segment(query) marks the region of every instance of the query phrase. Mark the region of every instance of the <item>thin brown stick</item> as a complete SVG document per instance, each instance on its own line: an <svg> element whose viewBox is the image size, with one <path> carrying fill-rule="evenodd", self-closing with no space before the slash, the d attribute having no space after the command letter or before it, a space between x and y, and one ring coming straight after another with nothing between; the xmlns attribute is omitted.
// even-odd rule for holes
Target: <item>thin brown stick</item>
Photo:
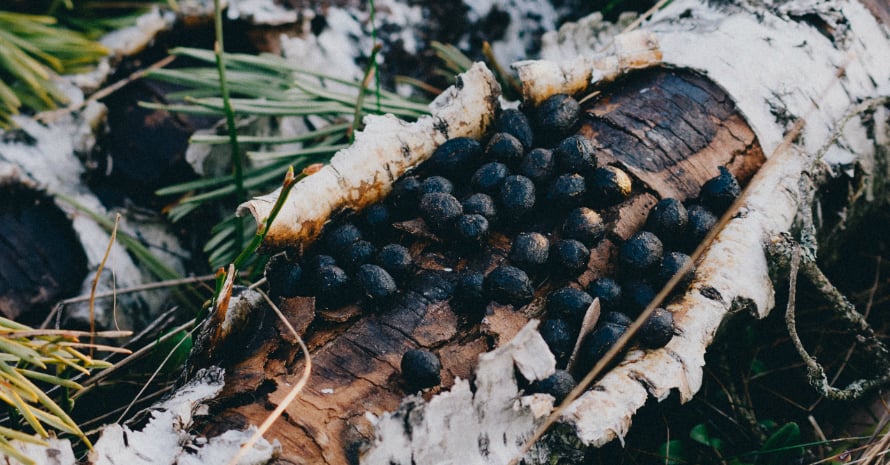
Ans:
<svg viewBox="0 0 890 465"><path fill-rule="evenodd" d="M259 291L267 303L272 309L296 339L305 357L305 362L303 372L299 380L275 409L258 428L246 443L243 444L236 455L228 462L228 465L236 465L248 450L253 447L256 443L268 430L277 419L282 415L284 411L295 399L303 389L307 383L310 376L312 367L311 356L308 348L302 338L265 292Z"/></svg>
<svg viewBox="0 0 890 465"><path fill-rule="evenodd" d="M104 256L97 269L96 274L92 282L89 301L90 342L92 345L95 341L95 299L96 289L103 270L111 251L113 245L116 239L116 234L121 216L118 212L115 217L115 220ZM93 352L92 348L89 354L92 358Z"/></svg>

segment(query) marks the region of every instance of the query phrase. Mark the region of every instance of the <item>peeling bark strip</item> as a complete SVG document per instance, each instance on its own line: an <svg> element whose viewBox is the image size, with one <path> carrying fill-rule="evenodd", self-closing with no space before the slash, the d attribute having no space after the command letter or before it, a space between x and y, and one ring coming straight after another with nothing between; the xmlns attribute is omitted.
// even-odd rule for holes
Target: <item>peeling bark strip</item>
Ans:
<svg viewBox="0 0 890 465"><path fill-rule="evenodd" d="M324 224L339 211L346 209L358 210L383 198L391 189L391 183L411 168L426 160L439 145L449 139L457 137L480 137L490 125L499 106L497 98L500 94L500 88L492 74L481 64L475 64L468 72L458 78L457 83L441 94L431 105L432 116L424 117L413 123L407 123L392 116L367 116L365 130L357 133L353 145L338 152L322 170L296 185L267 234L264 245L276 249L311 242L321 231ZM268 215L278 196L277 191L245 203L239 209L239 214L248 211L261 223Z"/></svg>

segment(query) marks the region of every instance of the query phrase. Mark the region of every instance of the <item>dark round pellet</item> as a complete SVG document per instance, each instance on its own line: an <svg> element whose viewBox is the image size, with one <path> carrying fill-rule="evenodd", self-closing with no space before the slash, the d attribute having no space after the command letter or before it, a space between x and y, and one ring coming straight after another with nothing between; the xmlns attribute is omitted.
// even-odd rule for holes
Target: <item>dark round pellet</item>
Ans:
<svg viewBox="0 0 890 465"><path fill-rule="evenodd" d="M494 133L507 133L515 137L523 146L527 150L533 146L533 132L528 119L521 111L514 109L507 109L502 112L495 122L494 129Z"/></svg>
<svg viewBox="0 0 890 465"><path fill-rule="evenodd" d="M489 230L489 222L484 216L477 214L462 214L456 221L454 227L457 238L463 242L469 244L479 245L487 235Z"/></svg>
<svg viewBox="0 0 890 465"><path fill-rule="evenodd" d="M587 292L594 298L598 298L603 311L608 312L615 311L619 309L622 302L622 287L614 280L607 277L603 277L593 281L588 285Z"/></svg>
<svg viewBox="0 0 890 465"><path fill-rule="evenodd" d="M442 366L438 357L430 351L423 349L413 349L406 352L403 356L400 365L403 379L408 392L414 392L439 385L441 382L441 377L440 373Z"/></svg>
<svg viewBox="0 0 890 465"><path fill-rule="evenodd" d="M362 239L362 233L356 226L350 223L346 223L335 227L326 233L325 232L324 243L329 250L335 253L344 250L353 243L361 239Z"/></svg>
<svg viewBox="0 0 890 465"><path fill-rule="evenodd" d="M597 167L596 159L594 155L594 146L586 137L579 135L572 135L560 142L553 150L553 154L557 171L565 173L579 173L583 175L591 174Z"/></svg>
<svg viewBox="0 0 890 465"><path fill-rule="evenodd" d="M503 304L519 305L523 305L532 300L534 293L534 289L528 275L520 269L509 265L503 265L496 268L485 277L484 284L485 291L491 299Z"/></svg>
<svg viewBox="0 0 890 465"><path fill-rule="evenodd" d="M602 325L609 324L614 324L627 327L631 325L633 321L629 316L622 312L614 311L610 311L603 314L599 319L598 324Z"/></svg>
<svg viewBox="0 0 890 465"><path fill-rule="evenodd" d="M338 307L346 304L352 299L352 295L351 283L345 271L339 267L332 265L318 267L315 278L317 292L316 297L316 302L319 307L325 309Z"/></svg>
<svg viewBox="0 0 890 465"><path fill-rule="evenodd" d="M379 266L371 264L365 264L360 267L357 273L357 280L365 296L373 301L380 301L388 299L397 293L397 286L395 281L391 275L385 270Z"/></svg>
<svg viewBox="0 0 890 465"><path fill-rule="evenodd" d="M735 200L740 195L741 191L740 185L734 175L724 166L720 166L719 169L720 174L704 183L701 188L700 197L702 203L713 211L719 213L723 213Z"/></svg>
<svg viewBox="0 0 890 465"><path fill-rule="evenodd" d="M569 322L561 319L548 319L541 324L539 332L557 361L557 366L565 366L573 350L577 336L577 332Z"/></svg>
<svg viewBox="0 0 890 465"><path fill-rule="evenodd" d="M418 194L420 187L421 181L419 177L415 175L411 175L402 177L394 183L392 191L388 198L394 209L391 213L401 218L411 217L416 214L419 199Z"/></svg>
<svg viewBox="0 0 890 465"><path fill-rule="evenodd" d="M652 286L644 281L638 280L633 280L623 283L622 289L623 299L623 308L630 316L635 317L639 315L646 306L654 299L656 292Z"/></svg>
<svg viewBox="0 0 890 465"><path fill-rule="evenodd" d="M687 210L679 200L672 198L666 198L659 201L649 212L646 223L646 229L652 232L668 244L677 244L684 239L687 230L688 218Z"/></svg>
<svg viewBox="0 0 890 465"><path fill-rule="evenodd" d="M580 242L573 239L562 239L552 242L550 250L550 262L554 265L554 270L560 273L574 274L578 274L586 269L589 261L590 253L589 249Z"/></svg>
<svg viewBox="0 0 890 465"><path fill-rule="evenodd" d="M505 180L498 194L498 199L502 208L502 216L516 222L521 219L534 208L536 199L534 183L531 180L523 176L508 176Z"/></svg>
<svg viewBox="0 0 890 465"><path fill-rule="evenodd" d="M472 187L477 190L484 193L491 194L497 192L503 184L506 178L510 175L510 171L505 164L498 162L492 162L482 165L472 176L470 182Z"/></svg>
<svg viewBox="0 0 890 465"><path fill-rule="evenodd" d="M462 203L463 210L465 214L478 214L483 216L488 220L490 224L495 222L497 219L497 210L494 201L490 195L482 193L475 193L466 198Z"/></svg>
<svg viewBox="0 0 890 465"><path fill-rule="evenodd" d="M270 295L284 297L293 297L301 294L305 284L303 281L303 269L299 264L286 261L283 259L271 259L265 273L269 288Z"/></svg>
<svg viewBox="0 0 890 465"><path fill-rule="evenodd" d="M622 272L626 274L644 274L654 270L661 264L663 253L663 246L661 240L653 233L646 231L642 231L635 234L622 244L619 250L619 262Z"/></svg>
<svg viewBox="0 0 890 465"><path fill-rule="evenodd" d="M519 165L517 172L522 175L530 179L538 185L545 185L554 177L555 169L553 155L550 150L542 148L537 148L530 151L524 156Z"/></svg>
<svg viewBox="0 0 890 465"><path fill-rule="evenodd" d="M663 347L672 339L675 331L673 313L662 308L656 308L653 312L640 328L637 337L641 345L647 348L653 349Z"/></svg>
<svg viewBox="0 0 890 465"><path fill-rule="evenodd" d="M586 197L587 191L585 178L577 173L559 175L549 186L547 193L547 198L553 206L562 209L568 209L577 207L582 204Z"/></svg>
<svg viewBox="0 0 890 465"><path fill-rule="evenodd" d="M687 255L681 252L670 252L664 256L656 276L658 284L663 286L676 274L677 274L688 264L690 267L681 277L677 285L677 289L685 289L691 282L694 277L695 269L691 262L691 258Z"/></svg>
<svg viewBox="0 0 890 465"><path fill-rule="evenodd" d="M689 251L693 250L702 242L709 232L717 224L718 218L710 210L703 206L699 205L692 205L687 208L688 216L688 237L686 246Z"/></svg>
<svg viewBox="0 0 890 465"><path fill-rule="evenodd" d="M531 392L548 394L554 397L556 404L560 404L577 385L571 374L564 370L556 370L554 374L544 379L533 383L529 388Z"/></svg>
<svg viewBox="0 0 890 465"><path fill-rule="evenodd" d="M616 167L611 166L599 167L594 171L593 175L588 178L588 189L591 194L591 198L596 204L604 207L614 205L626 199L630 194L632 190L632 182L630 177L622 170Z"/></svg>
<svg viewBox="0 0 890 465"><path fill-rule="evenodd" d="M447 141L438 147L430 157L427 163L434 171L439 172L447 176L456 175L469 169L474 169L478 164L481 159L482 151L481 145L474 139L466 137L458 137Z"/></svg>
<svg viewBox="0 0 890 465"><path fill-rule="evenodd" d="M422 181L418 190L418 195L422 196L429 193L442 193L451 194L454 189L453 183L448 179L441 176L430 176Z"/></svg>
<svg viewBox="0 0 890 465"><path fill-rule="evenodd" d="M522 142L512 135L505 132L501 132L493 135L486 146L485 152L488 159L504 163L510 166L517 166L522 159L525 152Z"/></svg>
<svg viewBox="0 0 890 465"><path fill-rule="evenodd" d="M556 290L549 294L546 307L549 318L557 318L564 319L572 324L576 325L580 324L583 318L594 299L587 293L579 289L567 286Z"/></svg>
<svg viewBox="0 0 890 465"><path fill-rule="evenodd" d="M413 266L413 259L408 249L400 244L386 244L380 249L376 256L376 263L393 276L397 278L402 278L409 274Z"/></svg>
<svg viewBox="0 0 890 465"><path fill-rule="evenodd" d="M579 376L585 374L601 359L626 331L627 327L622 325L606 323L587 336L580 346L576 365Z"/></svg>
<svg viewBox="0 0 890 465"><path fill-rule="evenodd" d="M349 270L355 270L366 263L370 263L377 252L377 248L371 242L364 240L359 240L348 246L342 255L342 262Z"/></svg>
<svg viewBox="0 0 890 465"><path fill-rule="evenodd" d="M487 302L484 287L484 276L481 272L467 271L460 274L457 285L456 293L459 299L465 303L468 309L476 309L479 305ZM471 310L470 313L475 313Z"/></svg>
<svg viewBox="0 0 890 465"><path fill-rule="evenodd" d="M536 130L536 134L546 143L552 143L561 139L574 129L579 120L580 112L580 103L568 94L556 94L544 100L533 112L534 118L533 124Z"/></svg>
<svg viewBox="0 0 890 465"><path fill-rule="evenodd" d="M309 271L316 274L319 269L325 266L332 266L336 265L336 261L333 256L322 254L318 254L308 258L305 268Z"/></svg>
<svg viewBox="0 0 890 465"><path fill-rule="evenodd" d="M605 225L601 216L595 211L585 207L581 207L572 210L568 213L563 223L562 230L562 237L570 239L575 239L581 242L586 246L590 248L594 247L605 237L606 231Z"/></svg>
<svg viewBox="0 0 890 465"><path fill-rule="evenodd" d="M391 213L389 207L382 203L379 203L368 206L362 213L362 220L368 231L374 236L384 236L391 231Z"/></svg>
<svg viewBox="0 0 890 465"><path fill-rule="evenodd" d="M510 249L509 258L512 263L524 269L535 269L543 266L548 262L549 254L550 242L544 235L534 232L524 232L518 234L513 241Z"/></svg>
<svg viewBox="0 0 890 465"><path fill-rule="evenodd" d="M441 230L450 225L464 212L459 201L453 195L442 193L431 193L424 195L421 199L419 207L425 221L433 228L437 230Z"/></svg>

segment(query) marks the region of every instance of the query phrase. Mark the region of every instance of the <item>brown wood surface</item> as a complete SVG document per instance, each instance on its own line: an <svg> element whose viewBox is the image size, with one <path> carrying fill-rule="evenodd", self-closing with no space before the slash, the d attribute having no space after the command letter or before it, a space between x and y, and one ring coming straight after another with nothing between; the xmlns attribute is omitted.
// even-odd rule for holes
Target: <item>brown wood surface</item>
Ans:
<svg viewBox="0 0 890 465"><path fill-rule="evenodd" d="M476 357L505 339L530 317L542 316L545 293L567 282L550 276L538 280L535 301L520 309L490 304L486 321L473 321L460 313L460 304L449 300L457 272L466 268L488 271L504 259L509 249L509 238L495 233L482 256L463 257L417 231L411 250L416 253L423 271L391 307L378 312L345 310L338 321L316 319L305 331L312 352L313 372L308 385L266 436L270 440L278 440L283 446L282 463L333 464L356 463L363 447L374 435L366 413L377 415L396 409L406 393L399 372L400 357L407 349L425 347L439 354L444 367L442 387L423 394L426 398L452 385L456 376L472 379ZM587 105L587 113L582 130L602 151L598 156L601 164L613 163L626 167L635 178L634 194L628 200L602 213L608 222L609 234L592 253L588 270L577 278L576 285L586 285L589 281L610 272L618 244L644 224L648 210L662 196L673 196L683 199L696 196L701 182L717 174L717 166L726 164L744 182L764 160L754 136L725 93L703 77L684 71L659 69L640 72L601 90ZM227 388L205 421L204 431L211 434L262 422L298 379L303 364L296 346L283 339L281 326L268 311L247 350L231 351L225 363Z"/></svg>

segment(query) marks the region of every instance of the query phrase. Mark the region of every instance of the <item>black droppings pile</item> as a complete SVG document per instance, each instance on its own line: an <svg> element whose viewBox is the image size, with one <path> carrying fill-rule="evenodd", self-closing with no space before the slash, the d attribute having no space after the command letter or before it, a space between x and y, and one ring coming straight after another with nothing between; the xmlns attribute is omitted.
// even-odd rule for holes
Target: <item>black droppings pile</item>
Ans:
<svg viewBox="0 0 890 465"><path fill-rule="evenodd" d="M463 324L477 324L496 303L542 315L540 333L557 359L558 373L529 387L532 391L550 394L560 400L575 386L573 376L582 377L617 340L669 279L680 272L679 293L692 283L696 274L689 255L740 193L738 181L722 166L718 176L701 186L701 197L688 203L669 198L662 199L650 210L643 229L624 241L613 230L618 211L629 197L642 194L644 187L620 167L610 163L586 137L573 134L586 116L573 96L554 95L530 111L503 110L483 140L453 138L440 145L427 161L397 180L387 198L354 214L344 213L326 225L318 241L310 245L296 258L282 254L271 259L266 271L270 294L279 298L312 296L321 311L355 304L381 318L409 291L430 301L448 300ZM411 350L402 359L403 384L411 392L440 384L441 363L435 355L425 350ZM649 350L665 346L675 334L673 315L661 307L644 324L632 343ZM564 371L579 338L580 325L595 299L599 300L601 314L594 330L582 340L572 374ZM606 239L618 247L611 256L609 273L590 267L604 260L600 246Z"/></svg>

